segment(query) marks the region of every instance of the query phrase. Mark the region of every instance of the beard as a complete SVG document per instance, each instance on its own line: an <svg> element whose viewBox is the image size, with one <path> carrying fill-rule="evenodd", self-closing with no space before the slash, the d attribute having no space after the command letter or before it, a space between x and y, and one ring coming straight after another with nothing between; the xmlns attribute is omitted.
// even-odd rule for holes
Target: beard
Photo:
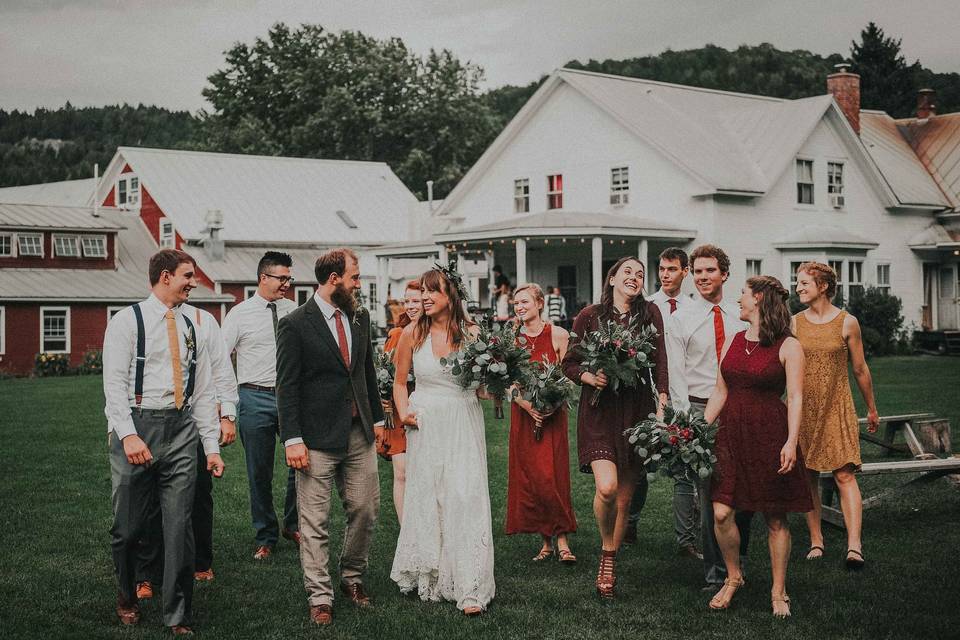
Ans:
<svg viewBox="0 0 960 640"><path fill-rule="evenodd" d="M340 284L334 290L331 294L331 302L347 314L353 316L357 307L357 299L353 291Z"/></svg>

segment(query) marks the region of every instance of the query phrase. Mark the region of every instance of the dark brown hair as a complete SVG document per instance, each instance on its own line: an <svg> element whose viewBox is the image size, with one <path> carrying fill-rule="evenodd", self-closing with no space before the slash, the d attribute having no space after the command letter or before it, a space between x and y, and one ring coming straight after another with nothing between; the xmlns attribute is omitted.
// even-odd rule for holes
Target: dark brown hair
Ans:
<svg viewBox="0 0 960 640"><path fill-rule="evenodd" d="M633 261L639 263L642 269L645 283L646 271L644 263L634 256L625 256L620 259L608 270L601 294L599 319L617 319L620 315L614 306L613 286L609 283L626 261ZM652 314L648 302L644 299L643 290L646 287L642 287L631 303L629 312L633 317L638 317L640 326L645 326L653 322Z"/></svg>
<svg viewBox="0 0 960 640"><path fill-rule="evenodd" d="M444 293L447 297L450 307L450 321L448 338L458 349L466 334L466 328L474 324L467 316L463 302L458 294L457 289L442 272L436 269L431 269L423 274L420 281L422 292L437 291ZM431 318L424 312L418 319L413 331L414 345L414 351L422 346L430 332Z"/></svg>
<svg viewBox="0 0 960 640"><path fill-rule="evenodd" d="M148 273L151 287L156 285L159 281L163 272L168 270L171 274L175 273L180 264L191 263L196 270L196 262L189 254L183 251L175 249L162 249L150 258L148 269Z"/></svg>
<svg viewBox="0 0 960 640"><path fill-rule="evenodd" d="M729 273L730 265L730 260L726 253L720 248L711 244L704 244L695 248L689 257L691 265L695 264L696 258L713 258L717 260L718 266L722 273Z"/></svg>
<svg viewBox="0 0 960 640"><path fill-rule="evenodd" d="M404 289L404 293L408 290L422 291L421 280L408 280ZM403 328L410 324L412 321L405 310L401 314L397 324L398 327Z"/></svg>
<svg viewBox="0 0 960 640"><path fill-rule="evenodd" d="M681 269L685 269L688 268L690 260L687 254L683 249L676 247L669 247L661 252L658 257L661 260L667 260L671 261L676 260L680 262Z"/></svg>
<svg viewBox="0 0 960 640"><path fill-rule="evenodd" d="M342 247L333 249L321 255L317 260L315 264L315 275L319 285L324 285L332 274L336 274L342 276L346 270L347 258L351 258L354 262L358 262L357 255L349 248Z"/></svg>
<svg viewBox="0 0 960 640"><path fill-rule="evenodd" d="M749 278L746 282L747 286L755 296L759 296L758 305L760 324L759 334L761 346L770 346L783 337L788 337L793 335L791 331L791 315L787 306L788 292L779 280L771 276L762 275Z"/></svg>
<svg viewBox="0 0 960 640"><path fill-rule="evenodd" d="M834 269L828 265L818 262L811 261L800 264L797 270L797 274L804 272L808 274L814 281L818 288L826 284L826 289L824 294L827 298L832 300L836 293L837 285L838 275Z"/></svg>

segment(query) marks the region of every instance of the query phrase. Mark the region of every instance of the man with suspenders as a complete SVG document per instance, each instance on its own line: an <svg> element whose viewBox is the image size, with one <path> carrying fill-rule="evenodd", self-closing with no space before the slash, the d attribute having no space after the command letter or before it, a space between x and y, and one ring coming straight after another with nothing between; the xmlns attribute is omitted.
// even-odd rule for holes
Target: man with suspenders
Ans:
<svg viewBox="0 0 960 640"><path fill-rule="evenodd" d="M189 634L194 576L194 545L191 516L197 472L196 460L198 440L202 443L208 469L215 478L223 475L225 465L219 454L219 428L211 369L211 357L192 320L179 309L197 283L195 262L187 253L166 248L150 258L149 275L152 293L145 301L119 311L108 324L103 347L103 380L108 423L113 515L111 545L118 586L116 612L122 625L138 624L140 616L135 583L139 541L145 535L152 506L159 499L163 522L164 564L162 599L163 622L175 635Z"/></svg>

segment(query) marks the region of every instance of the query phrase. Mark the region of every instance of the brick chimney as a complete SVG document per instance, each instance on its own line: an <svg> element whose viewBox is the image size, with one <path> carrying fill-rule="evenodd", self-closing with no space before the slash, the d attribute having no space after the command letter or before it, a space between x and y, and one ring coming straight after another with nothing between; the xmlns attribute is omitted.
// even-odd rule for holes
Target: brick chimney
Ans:
<svg viewBox="0 0 960 640"><path fill-rule="evenodd" d="M917 100L917 119L925 119L936 115L936 90L929 88L925 88L918 91Z"/></svg>
<svg viewBox="0 0 960 640"><path fill-rule="evenodd" d="M827 76L827 90L834 98L843 112L854 131L859 135L860 131L860 76L849 71L850 65L845 63L835 65L836 72Z"/></svg>

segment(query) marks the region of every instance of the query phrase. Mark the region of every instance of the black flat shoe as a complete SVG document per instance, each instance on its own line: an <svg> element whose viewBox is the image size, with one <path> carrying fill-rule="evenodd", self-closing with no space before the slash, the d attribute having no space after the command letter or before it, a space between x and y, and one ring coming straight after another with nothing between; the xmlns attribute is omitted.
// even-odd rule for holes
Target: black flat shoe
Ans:
<svg viewBox="0 0 960 640"><path fill-rule="evenodd" d="M847 556L845 562L846 569L849 571L859 571L864 569L865 565L865 560L863 554L859 551L852 549L847 549ZM851 554L855 554L859 557L851 557Z"/></svg>
<svg viewBox="0 0 960 640"><path fill-rule="evenodd" d="M805 560L817 560L822 559L825 553L824 547L819 545L811 545L806 556ZM810 555L815 551L819 551L821 553L818 555Z"/></svg>

